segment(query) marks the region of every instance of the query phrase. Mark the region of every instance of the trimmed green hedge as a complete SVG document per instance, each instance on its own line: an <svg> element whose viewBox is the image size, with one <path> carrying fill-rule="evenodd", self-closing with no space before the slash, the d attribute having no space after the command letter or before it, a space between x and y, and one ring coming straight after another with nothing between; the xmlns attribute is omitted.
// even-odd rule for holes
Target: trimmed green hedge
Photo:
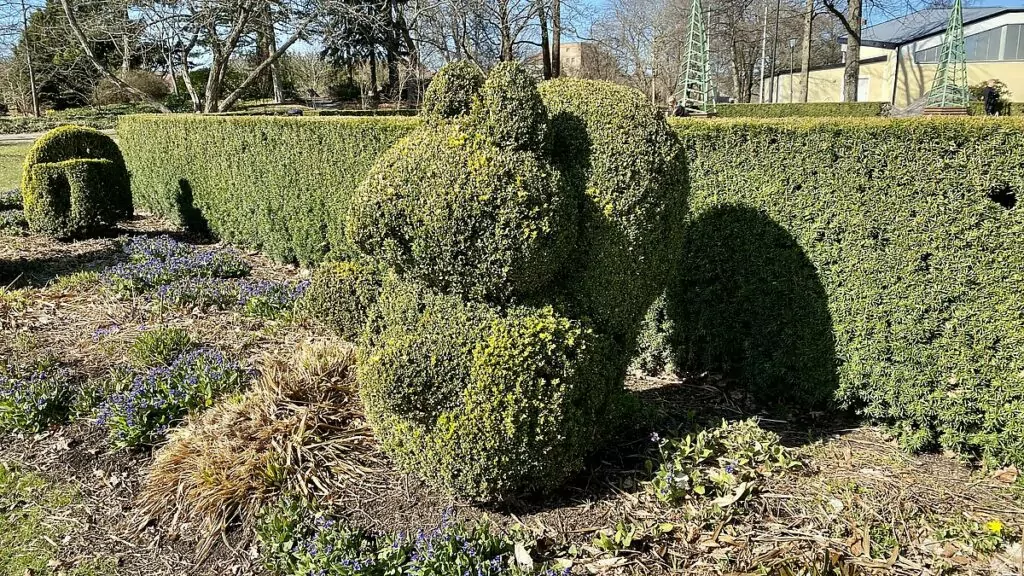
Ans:
<svg viewBox="0 0 1024 576"><path fill-rule="evenodd" d="M891 105L883 102L839 102L837 103L777 103L755 104L740 103L730 104L720 104L716 106L718 116L725 118L776 118L799 117L874 117L887 115Z"/></svg>
<svg viewBox="0 0 1024 576"><path fill-rule="evenodd" d="M1012 102L1000 101L997 105L997 109L1000 116L1019 116L1024 115L1024 103L1018 102ZM974 116L985 116L984 103L979 101L972 101L969 105L970 114Z"/></svg>
<svg viewBox="0 0 1024 576"><path fill-rule="evenodd" d="M675 325L675 359L681 369L722 370L734 374L766 401L796 387L810 399L832 397L898 429L910 448L942 447L1000 462L1024 463L1024 218L1018 197L1024 185L1024 121L1005 119L933 118L907 119L675 122L690 160L691 213L685 257L668 301L669 315Z"/></svg>
<svg viewBox="0 0 1024 576"><path fill-rule="evenodd" d="M136 203L141 208L199 230L206 229L224 240L257 248L278 259L295 260L305 264L321 261L328 252L348 253L344 232L344 217L350 195L382 153L420 123L412 118L360 118L215 117L195 115L142 115L122 118L118 133L133 180Z"/></svg>

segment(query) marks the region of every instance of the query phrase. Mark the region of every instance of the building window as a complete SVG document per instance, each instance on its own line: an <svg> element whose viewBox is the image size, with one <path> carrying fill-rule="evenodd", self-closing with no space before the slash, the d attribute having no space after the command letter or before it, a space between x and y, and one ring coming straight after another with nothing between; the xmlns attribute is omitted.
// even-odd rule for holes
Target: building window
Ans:
<svg viewBox="0 0 1024 576"><path fill-rule="evenodd" d="M967 62L1018 60L1024 60L1024 38L1022 38L1022 24L1011 24L965 37L965 48ZM914 53L914 59L917 64L932 63L938 63L941 57L942 44Z"/></svg>

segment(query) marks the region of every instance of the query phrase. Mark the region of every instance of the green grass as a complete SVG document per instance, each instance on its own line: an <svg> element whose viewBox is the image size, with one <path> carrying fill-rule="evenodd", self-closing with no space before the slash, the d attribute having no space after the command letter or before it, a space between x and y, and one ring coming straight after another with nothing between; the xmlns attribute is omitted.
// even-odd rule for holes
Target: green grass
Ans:
<svg viewBox="0 0 1024 576"><path fill-rule="evenodd" d="M29 149L32 144L14 144L10 145L0 145L0 191L7 190L18 187L20 184L21 173L23 160Z"/></svg>
<svg viewBox="0 0 1024 576"><path fill-rule="evenodd" d="M68 516L69 509L80 499L79 493L70 485L49 483L39 475L19 469L16 465L0 462L0 523L0 575L21 576L25 574L39 574L50 573L48 563L56 557L57 547L53 544L61 541L68 533L72 524L60 518ZM67 572L68 576L97 576L114 574L116 564L113 559L86 560Z"/></svg>

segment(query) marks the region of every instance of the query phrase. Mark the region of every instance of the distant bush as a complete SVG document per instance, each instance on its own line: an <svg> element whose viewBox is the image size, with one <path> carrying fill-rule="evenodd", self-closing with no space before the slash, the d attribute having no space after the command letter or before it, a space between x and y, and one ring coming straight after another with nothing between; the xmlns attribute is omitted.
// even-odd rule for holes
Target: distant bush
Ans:
<svg viewBox="0 0 1024 576"><path fill-rule="evenodd" d="M119 221L130 217L133 211L129 177L121 152L112 139L92 129L73 126L65 126L54 130L37 140L25 158L21 189L26 220L32 231L63 238L93 235L107 230Z"/></svg>
<svg viewBox="0 0 1024 576"><path fill-rule="evenodd" d="M892 105L882 102L838 102L826 103L776 103L754 104L743 103L727 104L718 104L716 108L718 117L729 118L741 117L750 118L823 117L874 117L888 115Z"/></svg>
<svg viewBox="0 0 1024 576"><path fill-rule="evenodd" d="M170 87L162 77L152 72L141 70L132 70L120 78L127 85L140 91L157 100L162 100L170 94ZM140 101L142 98L118 86L112 81L105 77L100 79L93 91L92 100L94 104L103 105L131 103Z"/></svg>

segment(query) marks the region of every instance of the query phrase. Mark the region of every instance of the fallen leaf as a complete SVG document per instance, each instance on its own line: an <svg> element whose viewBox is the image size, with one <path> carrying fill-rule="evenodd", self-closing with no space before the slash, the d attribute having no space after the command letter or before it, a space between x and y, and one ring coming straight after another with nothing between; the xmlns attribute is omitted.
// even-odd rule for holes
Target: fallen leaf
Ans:
<svg viewBox="0 0 1024 576"><path fill-rule="evenodd" d="M522 543L516 542L514 548L514 555L518 564L527 568L533 568L534 562L528 550L524 547Z"/></svg>
<svg viewBox="0 0 1024 576"><path fill-rule="evenodd" d="M996 480L1007 484L1011 484L1015 482L1019 476L1019 472L1016 466L1011 466L999 469L994 472L993 476Z"/></svg>

